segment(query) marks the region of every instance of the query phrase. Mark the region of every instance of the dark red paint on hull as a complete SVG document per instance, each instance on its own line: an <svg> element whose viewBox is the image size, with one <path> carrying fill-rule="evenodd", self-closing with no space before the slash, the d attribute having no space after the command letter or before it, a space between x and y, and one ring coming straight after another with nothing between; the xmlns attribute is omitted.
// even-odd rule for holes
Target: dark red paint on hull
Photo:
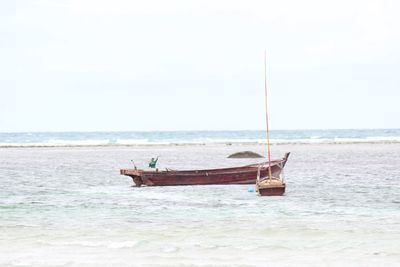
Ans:
<svg viewBox="0 0 400 267"><path fill-rule="evenodd" d="M282 196L285 192L285 187L277 187L275 188L259 188L259 195L264 196Z"/></svg>

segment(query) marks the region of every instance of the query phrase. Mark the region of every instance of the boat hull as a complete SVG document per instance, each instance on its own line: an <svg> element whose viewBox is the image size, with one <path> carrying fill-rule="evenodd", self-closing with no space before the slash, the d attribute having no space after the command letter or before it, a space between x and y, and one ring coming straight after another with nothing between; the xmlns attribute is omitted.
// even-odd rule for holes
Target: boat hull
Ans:
<svg viewBox="0 0 400 267"><path fill-rule="evenodd" d="M256 186L256 190L260 196L282 196L285 192L286 185L282 179L281 178L277 178L277 176L273 176L270 178L266 177L257 181Z"/></svg>
<svg viewBox="0 0 400 267"><path fill-rule="evenodd" d="M268 172L268 163L260 163L262 164L256 164L239 167L218 169L202 170L177 171L169 170L161 171L130 169L123 169L120 171L121 175L131 176L136 186L146 185L149 186L167 186L190 185L201 185L224 184L254 184L256 181L257 173L260 165L264 165L260 169L260 174L263 176L267 176ZM271 171L274 176L279 176L288 159L289 153L286 153L284 158L279 160L271 161Z"/></svg>
<svg viewBox="0 0 400 267"><path fill-rule="evenodd" d="M282 196L285 192L285 188L284 186L282 187L278 187L264 188L260 188L258 191L259 195L262 196Z"/></svg>

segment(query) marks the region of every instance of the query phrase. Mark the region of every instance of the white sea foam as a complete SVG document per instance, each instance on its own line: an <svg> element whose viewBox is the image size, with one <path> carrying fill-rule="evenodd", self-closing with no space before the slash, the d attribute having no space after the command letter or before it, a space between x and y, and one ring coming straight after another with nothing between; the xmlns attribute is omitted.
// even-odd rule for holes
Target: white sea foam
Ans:
<svg viewBox="0 0 400 267"><path fill-rule="evenodd" d="M94 140L96 139L90 140L91 139L83 140L66 140L52 139L46 142L51 146L103 146L111 144L109 139Z"/></svg>
<svg viewBox="0 0 400 267"><path fill-rule="evenodd" d="M150 141L147 139L117 139L115 143L115 145L123 145L127 146L132 145L132 146L143 145L168 145L172 143L165 141Z"/></svg>
<svg viewBox="0 0 400 267"><path fill-rule="evenodd" d="M368 140L372 142L400 142L400 136L378 136L374 137L367 137Z"/></svg>
<svg viewBox="0 0 400 267"><path fill-rule="evenodd" d="M267 139L256 139L222 138L203 138L205 139L179 140L166 140L132 139L117 139L113 141L109 139L92 139L72 140L52 139L41 142L0 142L0 148L13 147L83 147L106 146L151 146L158 145L165 146L188 145L227 144L225 145L236 144L265 144ZM361 143L400 143L400 136L373 136L362 138L345 138L341 137L331 138L322 138L315 136L309 138L287 139L271 139L270 144L338 144Z"/></svg>
<svg viewBox="0 0 400 267"><path fill-rule="evenodd" d="M400 143L400 137L396 136L392 136L382 137L376 136L376 137L356 138L335 138L333 139L333 143Z"/></svg>
<svg viewBox="0 0 400 267"><path fill-rule="evenodd" d="M121 248L131 248L137 245L138 243L139 242L131 241L125 241L121 242L112 242L107 245L109 246L107 247L116 249Z"/></svg>
<svg viewBox="0 0 400 267"><path fill-rule="evenodd" d="M111 144L110 140L104 139L106 140L61 140L54 139L42 142L38 142L8 143L0 143L0 147L70 147L91 146L106 146Z"/></svg>
<svg viewBox="0 0 400 267"><path fill-rule="evenodd" d="M11 142L9 143L0 143L0 147L31 147L41 147L46 146L45 143L33 143L35 142L27 143L19 143Z"/></svg>
<svg viewBox="0 0 400 267"><path fill-rule="evenodd" d="M90 247L105 247L114 249L127 248L131 248L137 245L139 243L136 241L96 241L76 240L78 241L57 242L41 242L48 245L57 246L71 246Z"/></svg>

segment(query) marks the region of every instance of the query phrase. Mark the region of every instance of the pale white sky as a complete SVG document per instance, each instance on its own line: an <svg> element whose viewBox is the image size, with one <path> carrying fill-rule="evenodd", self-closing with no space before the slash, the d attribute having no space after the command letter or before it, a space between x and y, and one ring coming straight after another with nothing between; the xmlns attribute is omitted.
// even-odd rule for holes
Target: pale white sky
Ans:
<svg viewBox="0 0 400 267"><path fill-rule="evenodd" d="M0 132L15 131L168 130L219 130L264 129L263 55L265 47L268 52L268 83L270 90L270 125L272 129L373 128L400 128L400 1L337 1L215 1L190 1L74 0L68 1L42 0L0 1Z"/></svg>

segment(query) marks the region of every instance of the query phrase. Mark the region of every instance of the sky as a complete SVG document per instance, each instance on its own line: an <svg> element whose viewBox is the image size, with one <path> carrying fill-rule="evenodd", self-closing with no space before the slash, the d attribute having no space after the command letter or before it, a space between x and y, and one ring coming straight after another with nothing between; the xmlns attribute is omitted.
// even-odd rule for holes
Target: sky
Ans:
<svg viewBox="0 0 400 267"><path fill-rule="evenodd" d="M158 0L139 1L129 0L23 0L19 1L0 1L0 132L65 131L142 131L165 130L265 130L264 81L264 48L267 52L267 81L269 92L270 129L313 129L400 128L400 2L380 0L346 1L305 1L287 0L278 1Z"/></svg>

